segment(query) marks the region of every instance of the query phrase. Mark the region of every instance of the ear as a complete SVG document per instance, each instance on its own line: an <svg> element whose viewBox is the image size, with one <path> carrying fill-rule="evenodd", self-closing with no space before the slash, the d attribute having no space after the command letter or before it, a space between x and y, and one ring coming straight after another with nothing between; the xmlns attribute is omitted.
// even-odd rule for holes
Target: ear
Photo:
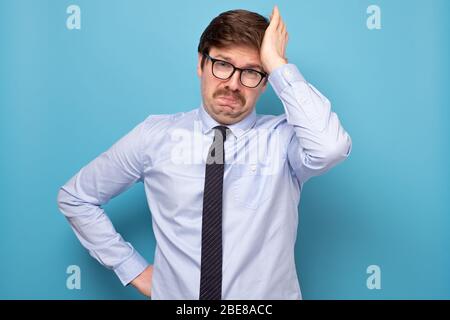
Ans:
<svg viewBox="0 0 450 320"><path fill-rule="evenodd" d="M203 55L200 53L198 53L198 58L197 73L199 78L201 78L203 71L201 65L201 63Z"/></svg>

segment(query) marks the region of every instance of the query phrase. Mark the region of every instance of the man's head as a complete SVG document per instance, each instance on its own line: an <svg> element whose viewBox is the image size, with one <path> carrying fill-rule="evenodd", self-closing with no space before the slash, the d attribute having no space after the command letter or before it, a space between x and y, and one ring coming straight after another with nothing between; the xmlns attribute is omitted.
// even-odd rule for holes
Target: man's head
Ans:
<svg viewBox="0 0 450 320"><path fill-rule="evenodd" d="M240 121L252 112L260 95L266 88L267 80L260 59L260 50L265 31L269 24L268 20L259 14L243 10L235 10L225 12L214 18L202 34L198 48L198 64L197 71L201 81L201 90L203 103L208 114L221 124L230 125ZM244 70L235 70L231 77L225 78L233 72L233 66ZM255 87L258 81L262 81Z"/></svg>

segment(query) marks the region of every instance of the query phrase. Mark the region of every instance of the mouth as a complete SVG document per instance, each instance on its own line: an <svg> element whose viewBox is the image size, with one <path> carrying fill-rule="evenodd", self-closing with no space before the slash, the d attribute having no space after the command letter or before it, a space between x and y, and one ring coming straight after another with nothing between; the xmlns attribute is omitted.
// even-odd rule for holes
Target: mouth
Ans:
<svg viewBox="0 0 450 320"><path fill-rule="evenodd" d="M238 106L240 102L240 100L235 98L231 96L227 96L221 95L222 96L218 96L216 99L219 103L219 104L228 106L232 108L235 106Z"/></svg>

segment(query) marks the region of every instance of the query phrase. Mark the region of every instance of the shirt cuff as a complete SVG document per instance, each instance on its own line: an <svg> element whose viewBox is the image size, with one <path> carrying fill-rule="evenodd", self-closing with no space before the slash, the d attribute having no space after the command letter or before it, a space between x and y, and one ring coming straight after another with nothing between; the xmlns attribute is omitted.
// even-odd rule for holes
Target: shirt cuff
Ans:
<svg viewBox="0 0 450 320"><path fill-rule="evenodd" d="M271 72L269 76L269 81L275 92L279 95L286 87L290 86L291 83L299 81L306 82L303 76L298 69L295 64L284 64Z"/></svg>
<svg viewBox="0 0 450 320"><path fill-rule="evenodd" d="M125 286L127 285L146 269L150 264L137 252L135 250L131 257L118 266L114 271L121 282Z"/></svg>

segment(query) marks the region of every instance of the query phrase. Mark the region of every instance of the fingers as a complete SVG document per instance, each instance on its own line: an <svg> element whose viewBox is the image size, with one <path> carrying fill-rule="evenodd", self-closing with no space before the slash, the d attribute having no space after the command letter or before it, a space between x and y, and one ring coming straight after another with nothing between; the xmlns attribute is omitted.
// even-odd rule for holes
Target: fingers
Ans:
<svg viewBox="0 0 450 320"><path fill-rule="evenodd" d="M284 34L286 27L284 22L281 17L278 7L279 6L274 6L272 13L270 17L270 21L269 28L270 28L277 31L281 34Z"/></svg>
<svg viewBox="0 0 450 320"><path fill-rule="evenodd" d="M280 14L279 10L277 6L275 6L274 11L275 9L275 14L277 18L277 23L276 27L277 31L280 31L284 23L280 15Z"/></svg>
<svg viewBox="0 0 450 320"><path fill-rule="evenodd" d="M280 18L280 17L277 5L273 9L272 14L270 20L270 22L269 27L275 29L273 30L277 30L279 26Z"/></svg>
<svg viewBox="0 0 450 320"><path fill-rule="evenodd" d="M283 57L285 57L287 43L288 39L288 35L286 25L283 20L281 16L279 11L278 6L274 6L270 18L270 23L268 29L270 29L269 35L271 34L275 42L274 44L277 48L278 53Z"/></svg>
<svg viewBox="0 0 450 320"><path fill-rule="evenodd" d="M282 54L283 58L286 58L286 51L288 40L288 33L286 32L283 38L282 49Z"/></svg>
<svg viewBox="0 0 450 320"><path fill-rule="evenodd" d="M281 35L285 35L284 34L286 31L286 26L285 24L281 19L280 23L278 31L279 31Z"/></svg>
<svg viewBox="0 0 450 320"><path fill-rule="evenodd" d="M277 6L276 5L274 9L275 11L277 16L278 22L276 29L280 34L284 36L284 34L286 31L286 26L279 12L279 10Z"/></svg>
<svg viewBox="0 0 450 320"><path fill-rule="evenodd" d="M287 32L285 23L281 20L280 25L281 25L278 31L279 33L280 38L282 45L281 43L282 51L282 56L285 57L285 52L287 44L288 38L288 34Z"/></svg>

